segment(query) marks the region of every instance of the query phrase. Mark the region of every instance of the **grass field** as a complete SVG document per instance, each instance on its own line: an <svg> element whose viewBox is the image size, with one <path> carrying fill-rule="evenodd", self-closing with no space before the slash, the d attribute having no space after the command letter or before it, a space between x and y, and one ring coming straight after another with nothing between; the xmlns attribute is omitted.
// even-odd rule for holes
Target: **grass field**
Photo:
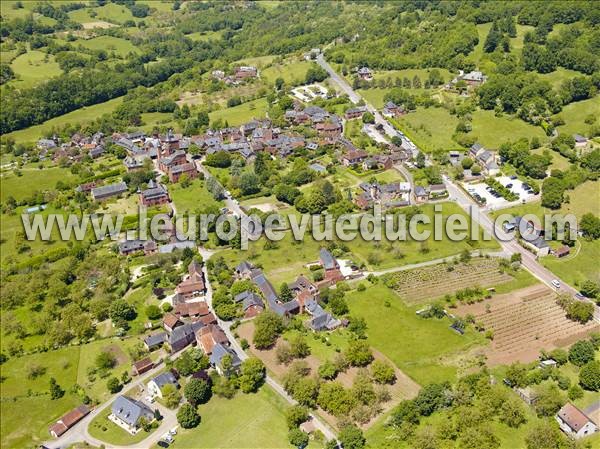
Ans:
<svg viewBox="0 0 600 449"><path fill-rule="evenodd" d="M124 6L113 3L108 3L103 6L91 8L85 8L69 12L71 20L81 23L95 22L100 20L104 20L112 23L121 24L128 20L136 20L129 9ZM94 18L91 16L89 12L93 10L96 14Z"/></svg>
<svg viewBox="0 0 600 449"><path fill-rule="evenodd" d="M223 202L216 201L208 191L205 186L205 182L198 179L195 179L190 187L183 189L180 184L169 185L169 194L177 209L177 214L183 214L187 212L194 213L198 208L202 209L206 207L215 205L220 207Z"/></svg>
<svg viewBox="0 0 600 449"><path fill-rule="evenodd" d="M251 65L255 66L260 69L264 66L270 63L275 59L276 55L266 55L264 56L250 57L241 59L235 62L235 64L244 65Z"/></svg>
<svg viewBox="0 0 600 449"><path fill-rule="evenodd" d="M119 57L124 57L131 52L137 53L139 51L136 46L126 39L110 36L99 36L91 39L82 39L75 42L76 45L80 45L89 50L104 50L109 54L113 52Z"/></svg>
<svg viewBox="0 0 600 449"><path fill-rule="evenodd" d="M286 62L282 64L275 64L267 68L260 72L260 78L269 83L274 83L275 80L280 77L289 85L298 85L304 83L308 69L317 64L307 61L300 61Z"/></svg>
<svg viewBox="0 0 600 449"><path fill-rule="evenodd" d="M443 108L435 108L418 108L417 110L392 121L396 123L398 128L410 137L418 147L428 152L438 149L450 150L460 148L458 144L452 140L452 136L458 123L458 119Z"/></svg>
<svg viewBox="0 0 600 449"><path fill-rule="evenodd" d="M136 435L132 435L108 419L108 417L111 413L111 408L109 407L92 420L88 428L89 434L93 437L110 444L117 445L133 445L143 440L148 437L150 433L140 430Z"/></svg>
<svg viewBox="0 0 600 449"><path fill-rule="evenodd" d="M90 122L98 118L104 114L112 112L118 106L123 102L122 96L103 103L81 108L58 117L56 117L40 124L22 130L14 131L5 135L12 137L17 143L28 142L33 142L42 137L54 127L60 127L69 124Z"/></svg>
<svg viewBox="0 0 600 449"><path fill-rule="evenodd" d="M285 413L287 405L269 386L263 386L256 394L245 394L239 393L230 400L215 396L206 404L200 406L199 411L202 421L196 429L180 429L172 447L193 449L208 448L279 448L288 447Z"/></svg>
<svg viewBox="0 0 600 449"><path fill-rule="evenodd" d="M559 114L565 121L565 125L559 126L557 129L559 133L573 134L577 133L582 134L586 134L591 126L584 122L587 116L591 114L600 117L600 95L596 95L594 98L568 104L563 109Z"/></svg>
<svg viewBox="0 0 600 449"><path fill-rule="evenodd" d="M1 190L0 195L0 200L5 201L9 196L13 196L17 200L22 200L25 198L30 197L33 192L54 189L59 180L67 183L76 180L75 175L72 175L68 169L56 167L46 168L41 170L33 166L29 166L26 168L22 169L23 176L17 176L13 173L3 173L0 179Z"/></svg>
<svg viewBox="0 0 600 449"><path fill-rule="evenodd" d="M598 263L598 257L600 253L600 241L588 241L580 238L577 244L581 247L573 249L571 255L558 259L553 256L548 256L541 259L543 265L569 284L576 286L581 286L582 282L589 279L600 283L600 271Z"/></svg>
<svg viewBox="0 0 600 449"><path fill-rule="evenodd" d="M477 141L486 147L494 149L499 147L503 143L509 141L513 141L523 137L530 139L535 136L539 138L542 143L548 139L541 127L537 127L527 123L515 117L504 116L500 117L496 117L494 111L478 110L473 113L473 121L472 119L473 131L469 134L477 137Z"/></svg>
<svg viewBox="0 0 600 449"><path fill-rule="evenodd" d="M62 71L56 62L54 56L37 50L31 50L15 58L10 65L17 78L9 83L16 88L26 88L31 87L50 78L60 75Z"/></svg>
<svg viewBox="0 0 600 449"><path fill-rule="evenodd" d="M282 282L291 282L301 273L308 274L306 264L317 260L319 250L325 243L315 241L308 232L302 242L293 241L291 232L287 232L283 240L277 242L276 248L264 250L264 238L256 242L251 242L247 251L229 249L221 251L213 257L223 256L229 266L233 267L243 260L249 260L253 263L261 265L269 278L274 285L278 285ZM357 238L351 241L345 242L350 252L340 258L353 260L359 264L365 263L367 270L381 270L459 254L464 249L477 249L464 242L453 242L448 239L437 241L430 239L425 246L416 241L374 242ZM452 203L443 203L443 217L452 214L463 214L460 208ZM479 248L497 249L499 245L494 241L485 242L481 241ZM426 205L421 208L423 213L433 217L433 205ZM432 225L426 225L419 230L432 229Z"/></svg>
<svg viewBox="0 0 600 449"><path fill-rule="evenodd" d="M563 82L574 77L583 75L579 72L559 67L555 71L548 73L542 74L538 74L541 78L551 83L552 86L558 91L561 86Z"/></svg>
<svg viewBox="0 0 600 449"><path fill-rule="evenodd" d="M424 385L428 383L454 379L458 371L460 355L465 355L469 349L484 342L482 337L470 329L462 336L449 328L451 322L447 319L424 319L416 315L417 307L407 307L392 290L380 284L375 284L362 292L354 291L346 296L352 316L362 317L366 320L368 340L371 346L385 354L403 371L419 384Z"/></svg>
<svg viewBox="0 0 600 449"><path fill-rule="evenodd" d="M206 32L197 32L186 35L189 39L196 41L203 41L218 40L222 38L223 32L221 31L210 31ZM157 2L153 2L151 3L155 3Z"/></svg>
<svg viewBox="0 0 600 449"><path fill-rule="evenodd" d="M210 113L209 115L211 123L220 119L232 126L238 126L251 120L254 118L264 118L267 108L267 103L265 98L262 98L244 103L238 106L217 110Z"/></svg>

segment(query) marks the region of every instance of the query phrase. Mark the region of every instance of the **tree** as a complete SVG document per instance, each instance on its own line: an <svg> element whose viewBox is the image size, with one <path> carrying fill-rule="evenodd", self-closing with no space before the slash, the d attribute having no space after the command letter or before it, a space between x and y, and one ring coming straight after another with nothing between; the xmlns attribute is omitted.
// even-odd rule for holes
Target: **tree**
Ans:
<svg viewBox="0 0 600 449"><path fill-rule="evenodd" d="M96 356L95 363L98 368L105 370L110 369L116 366L117 360L115 356L111 353L106 351L102 351Z"/></svg>
<svg viewBox="0 0 600 449"><path fill-rule="evenodd" d="M122 327L126 326L126 322L135 319L136 315L137 315L134 307L122 299L117 299L119 300L114 301L110 307L109 314L110 318L114 322L116 326Z"/></svg>
<svg viewBox="0 0 600 449"><path fill-rule="evenodd" d="M568 392L568 396L571 401L574 401L583 397L584 395L584 391L579 385L575 384L569 388Z"/></svg>
<svg viewBox="0 0 600 449"><path fill-rule="evenodd" d="M365 366L369 364L373 360L373 356L370 349L368 343L362 340L357 340L350 343L345 352L345 356L349 363L353 366Z"/></svg>
<svg viewBox="0 0 600 449"><path fill-rule="evenodd" d="M517 428L523 424L527 422L525 411L523 404L519 399L513 398L505 399L500 408L500 421L512 428Z"/></svg>
<svg viewBox="0 0 600 449"><path fill-rule="evenodd" d="M189 403L195 406L208 402L212 395L212 391L209 383L202 379L192 378L185 386L184 391L184 395Z"/></svg>
<svg viewBox="0 0 600 449"><path fill-rule="evenodd" d="M561 408L565 401L559 389L554 383L550 385L545 385L539 386L536 390L536 397L535 408L536 412L540 417L553 415Z"/></svg>
<svg viewBox="0 0 600 449"><path fill-rule="evenodd" d="M176 408L179 404L181 400L181 395L175 385L169 383L165 385L161 388L162 397L164 402L167 407L172 409Z"/></svg>
<svg viewBox="0 0 600 449"><path fill-rule="evenodd" d="M375 381L381 384L393 384L396 379L394 368L389 364L383 361L379 360L375 360L371 367L371 373Z"/></svg>
<svg viewBox="0 0 600 449"><path fill-rule="evenodd" d="M293 429L298 427L299 425L308 420L309 416L308 409L305 407L296 405L289 408L286 413L286 418L287 424L289 429Z"/></svg>
<svg viewBox="0 0 600 449"><path fill-rule="evenodd" d="M362 432L359 428L352 424L348 424L343 427L340 432L338 437L344 449L361 449L365 446L366 440Z"/></svg>
<svg viewBox="0 0 600 449"><path fill-rule="evenodd" d="M502 34L498 27L496 21L494 21L486 38L484 45L484 51L487 53L491 53L496 49L499 44L502 37Z"/></svg>
<svg viewBox="0 0 600 449"><path fill-rule="evenodd" d="M304 358L308 356L311 352L310 347L302 335L299 335L292 339L290 346L290 350L291 354L294 358Z"/></svg>
<svg viewBox="0 0 600 449"><path fill-rule="evenodd" d="M270 311L265 311L256 318L254 322L255 327L253 337L253 343L257 349L268 349L274 345L279 335L283 330L284 327L282 318Z"/></svg>
<svg viewBox="0 0 600 449"><path fill-rule="evenodd" d="M160 308L156 305L154 304L150 304L152 305L147 306L145 310L146 315L150 320L154 320L158 319L162 317L162 312Z"/></svg>
<svg viewBox="0 0 600 449"><path fill-rule="evenodd" d="M64 395L65 391L61 388L53 377L49 379L50 387L50 395L52 400L55 400L60 398Z"/></svg>
<svg viewBox="0 0 600 449"><path fill-rule="evenodd" d="M185 429L195 428L200 424L201 418L196 409L193 405L187 403L183 404L177 413L177 419L179 424Z"/></svg>
<svg viewBox="0 0 600 449"><path fill-rule="evenodd" d="M224 151L218 151L214 153L207 155L204 163L209 166L220 168L228 168L231 164L231 157L228 152Z"/></svg>
<svg viewBox="0 0 600 449"><path fill-rule="evenodd" d="M600 361L590 361L581 368L579 375L579 382L582 387L587 390L594 391L600 391Z"/></svg>
<svg viewBox="0 0 600 449"><path fill-rule="evenodd" d="M122 389L122 385L116 377L112 377L108 379L107 384L107 388L109 392L113 394L118 392Z"/></svg>
<svg viewBox="0 0 600 449"><path fill-rule="evenodd" d="M572 345L569 350L569 361L575 365L580 367L591 361L595 359L595 349L593 344L589 341L585 340L581 340Z"/></svg>
<svg viewBox="0 0 600 449"><path fill-rule="evenodd" d="M462 432L458 440L460 449L495 449L500 447L500 439L493 433L489 427L485 426L479 426L477 427L469 427Z"/></svg>
<svg viewBox="0 0 600 449"><path fill-rule="evenodd" d="M366 124L371 124L375 123L375 118L373 114L371 112L367 111L362 116L362 122Z"/></svg>
<svg viewBox="0 0 600 449"><path fill-rule="evenodd" d="M597 283L591 280L585 280L581 285L580 292L585 296L589 298L597 298L600 292L600 285Z"/></svg>
<svg viewBox="0 0 600 449"><path fill-rule="evenodd" d="M400 427L403 423L415 424L419 424L420 420L420 411L418 407L413 400L403 400L394 408L390 417L390 424L396 427Z"/></svg>
<svg viewBox="0 0 600 449"><path fill-rule="evenodd" d="M419 410L421 415L428 416L437 410L441 409L450 405L451 401L447 393L448 393L450 386L448 383L442 383L440 384L429 384L421 388L417 396L414 400L415 404Z"/></svg>
<svg viewBox="0 0 600 449"><path fill-rule="evenodd" d="M320 82L324 80L329 76L326 70L314 64L307 70L305 78L306 84L311 84L315 82Z"/></svg>
<svg viewBox="0 0 600 449"><path fill-rule="evenodd" d="M551 176L545 179L542 184L542 206L547 207L552 209L556 209L560 208L564 200L564 184L562 180Z"/></svg>
<svg viewBox="0 0 600 449"><path fill-rule="evenodd" d="M245 393L256 392L264 380L266 371L263 362L254 356L243 361L241 367L241 375L239 379L240 389Z"/></svg>
<svg viewBox="0 0 600 449"><path fill-rule="evenodd" d="M280 294L279 296L281 301L284 303L291 301L293 298L293 294L288 284L284 282L281 286L280 289Z"/></svg>
<svg viewBox="0 0 600 449"><path fill-rule="evenodd" d="M594 240L600 238L600 217L596 217L591 213L585 213L581 218L579 225L581 231L584 236L590 239Z"/></svg>
<svg viewBox="0 0 600 449"><path fill-rule="evenodd" d="M563 446L561 444L564 440L557 426L548 421L542 421L534 425L528 433L525 439L527 449L557 449Z"/></svg>
<svg viewBox="0 0 600 449"><path fill-rule="evenodd" d="M260 181L257 175L253 173L243 173L241 176L239 181L240 185L240 189L243 195L250 195L256 193L260 191Z"/></svg>
<svg viewBox="0 0 600 449"><path fill-rule="evenodd" d="M288 435L288 439L291 445L300 449L304 448L308 445L309 439L308 434L304 432L297 428L293 429L290 429Z"/></svg>

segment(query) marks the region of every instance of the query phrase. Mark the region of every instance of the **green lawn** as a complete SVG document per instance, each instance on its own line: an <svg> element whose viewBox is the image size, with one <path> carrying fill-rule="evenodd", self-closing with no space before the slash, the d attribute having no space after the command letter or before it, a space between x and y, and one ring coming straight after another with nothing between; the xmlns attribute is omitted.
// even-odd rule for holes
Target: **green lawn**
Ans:
<svg viewBox="0 0 600 449"><path fill-rule="evenodd" d="M449 328L451 322L447 319L424 319L416 315L417 307L407 307L396 293L381 284L375 284L362 292L354 291L346 295L351 315L365 318L368 326L367 332L369 343L388 357L404 372L421 385L448 380L454 380L458 371L458 359L471 348L484 342L483 338L473 331L469 330L462 336Z"/></svg>
<svg viewBox="0 0 600 449"><path fill-rule="evenodd" d="M558 91L561 86L563 82L577 76L583 76L580 72L559 67L555 71L548 73L542 74L538 74L541 78L551 83L554 89Z"/></svg>
<svg viewBox="0 0 600 449"><path fill-rule="evenodd" d="M186 35L189 39L196 41L205 41L216 40L220 40L223 34L223 30L217 31L197 32ZM155 3L157 2L152 2Z"/></svg>
<svg viewBox="0 0 600 449"><path fill-rule="evenodd" d="M564 258L558 259L551 255L541 259L542 264L566 282L574 286L580 286L583 281L590 279L600 283L600 269L598 263L598 259L600 252L600 240L590 241L580 238L577 243L576 248L572 249L572 253Z"/></svg>
<svg viewBox="0 0 600 449"><path fill-rule="evenodd" d="M13 173L3 173L0 179L1 190L0 195L1 200L5 201L10 195L19 201L29 197L36 191L42 191L51 189L55 189L56 183L60 180L67 183L76 180L75 175L72 175L69 169L57 167L53 167L45 168L41 170L33 165L21 169L23 176L18 176Z"/></svg>
<svg viewBox="0 0 600 449"><path fill-rule="evenodd" d="M89 50L104 50L109 54L113 52L120 57L124 57L131 52L137 53L138 51L137 47L128 40L111 36L99 36L91 39L82 39L75 42L76 45L80 45Z"/></svg>
<svg viewBox="0 0 600 449"><path fill-rule="evenodd" d="M69 347L54 351L24 356L17 358L12 357L2 365L0 371L3 378L1 392L2 396L1 407L1 447L17 448L30 446L33 441L39 442L49 436L47 428L59 417L74 407L81 404L81 399L76 395L69 393L69 389L76 383L78 363L80 355L80 347ZM63 398L56 400L51 400L49 394L49 380L51 376L55 378L63 390L67 392ZM36 365L46 369L45 373L36 378L28 378L29 368Z"/></svg>
<svg viewBox="0 0 600 449"><path fill-rule="evenodd" d="M173 184L169 185L169 194L176 207L178 214L183 214L187 212L193 213L198 209L204 209L205 207L215 205L221 207L223 203L215 200L205 186L205 181L197 179L192 182L190 187L183 189L180 184Z"/></svg>
<svg viewBox="0 0 600 449"><path fill-rule="evenodd" d="M112 23L121 24L128 20L136 20L129 9L124 6L113 3L108 3L103 6L91 8L85 8L69 12L71 20L82 23L96 22L97 21L104 20ZM91 9L97 14L93 18L89 13Z"/></svg>
<svg viewBox="0 0 600 449"><path fill-rule="evenodd" d="M288 405L269 386L263 386L256 394L244 394L239 392L234 398L230 400L215 396L206 404L200 406L199 411L202 421L196 429L180 429L171 447L176 448L187 448L191 449L210 448L285 448L289 447L285 414Z"/></svg>
<svg viewBox="0 0 600 449"><path fill-rule="evenodd" d="M563 109L559 114L565 121L565 125L559 126L557 129L559 133L573 134L577 133L582 134L587 134L591 125L586 124L584 121L588 115L592 114L599 118L600 114L600 95L596 95L594 98L568 104Z"/></svg>
<svg viewBox="0 0 600 449"><path fill-rule="evenodd" d="M494 149L499 147L504 142L517 140L522 137L528 138L537 137L543 142L548 139L541 127L529 124L515 117L506 116L496 117L494 111L478 110L472 114L473 118L472 123L473 129L470 135L477 136L477 141L486 147Z"/></svg>
<svg viewBox="0 0 600 449"><path fill-rule="evenodd" d="M254 118L264 118L268 106L265 98L261 98L259 99L244 103L238 106L217 110L210 113L209 115L211 123L214 123L215 121L220 119L232 126L238 126L251 120Z"/></svg>
<svg viewBox="0 0 600 449"><path fill-rule="evenodd" d="M56 62L54 56L37 50L31 50L15 58L10 65L17 78L9 84L17 88L26 88L31 87L50 78L60 75L62 71Z"/></svg>
<svg viewBox="0 0 600 449"><path fill-rule="evenodd" d="M244 58L234 62L237 65L251 65L255 66L260 69L262 67L272 62L276 57L276 55L267 55L263 56L260 56Z"/></svg>
<svg viewBox="0 0 600 449"><path fill-rule="evenodd" d="M12 137L17 143L28 142L34 142L49 132L55 127L61 127L67 124L84 123L92 121L98 118L104 114L110 113L123 102L122 96L109 101L86 107L84 107L34 126L6 134L7 137Z"/></svg>
<svg viewBox="0 0 600 449"><path fill-rule="evenodd" d="M417 146L427 152L439 149L449 150L461 147L452 140L452 136L458 123L458 119L443 108L432 108L418 108L417 110L392 121L396 123L398 129L402 130L405 134L411 138Z"/></svg>
<svg viewBox="0 0 600 449"><path fill-rule="evenodd" d="M141 441L148 437L151 433L140 430L136 435L132 435L108 419L108 417L111 413L111 408L109 407L92 420L88 428L89 434L93 437L110 444L117 445L132 445Z"/></svg>
<svg viewBox="0 0 600 449"><path fill-rule="evenodd" d="M300 61L286 62L282 64L275 64L267 68L260 72L260 78L269 83L274 83L275 80L280 77L289 85L298 85L304 83L308 69L317 65L312 62L302 60Z"/></svg>

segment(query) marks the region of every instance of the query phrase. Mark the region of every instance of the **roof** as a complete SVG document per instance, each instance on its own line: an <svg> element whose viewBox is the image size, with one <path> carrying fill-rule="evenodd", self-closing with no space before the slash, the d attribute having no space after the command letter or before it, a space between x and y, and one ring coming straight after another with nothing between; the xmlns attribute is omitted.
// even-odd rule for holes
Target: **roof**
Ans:
<svg viewBox="0 0 600 449"><path fill-rule="evenodd" d="M416 196L426 196L427 194L425 188L421 186L416 186L414 191Z"/></svg>
<svg viewBox="0 0 600 449"><path fill-rule="evenodd" d="M144 343L149 347L151 347L159 345L163 343L167 340L167 335L165 332L161 332L161 333L150 335L144 339Z"/></svg>
<svg viewBox="0 0 600 449"><path fill-rule="evenodd" d="M134 399L122 395L117 397L111 408L112 414L124 422L131 426L136 426L139 420L143 416L153 416L153 412L146 406L142 403Z"/></svg>
<svg viewBox="0 0 600 449"><path fill-rule="evenodd" d="M127 186L125 182L121 182L119 183L111 184L93 188L91 192L94 197L112 195L116 195L123 192L127 190Z"/></svg>
<svg viewBox="0 0 600 449"><path fill-rule="evenodd" d="M178 384L177 380L171 371L167 371L161 374L160 374L152 379L151 380L150 382L154 382L158 387L162 389L162 387L168 384L172 384L173 385L178 386Z"/></svg>
<svg viewBox="0 0 600 449"><path fill-rule="evenodd" d="M326 270L330 269L334 269L338 267L337 262L333 256L327 249L321 247L320 252L320 259L323 266Z"/></svg>
<svg viewBox="0 0 600 449"><path fill-rule="evenodd" d="M210 357L210 363L216 366L221 364L223 358L227 355L231 355L232 359L232 365L234 368L241 365L241 361L237 355L236 352L231 349L226 347L219 343L217 343L213 348L212 353Z"/></svg>
<svg viewBox="0 0 600 449"><path fill-rule="evenodd" d="M163 324L169 328L173 328L180 322L177 316L172 313L166 313L163 318Z"/></svg>
<svg viewBox="0 0 600 449"><path fill-rule="evenodd" d="M150 358L146 357L146 358L140 360L134 363L133 365L137 371L143 370L145 368L149 366L153 366L153 362Z"/></svg>
<svg viewBox="0 0 600 449"><path fill-rule="evenodd" d="M254 293L252 293L245 298L244 297L243 304L243 310L245 311L249 308L253 306L264 308L264 305L260 297Z"/></svg>
<svg viewBox="0 0 600 449"><path fill-rule="evenodd" d="M169 338L169 342L171 345L178 342L191 336L205 324L201 321L197 321L192 323L187 323L174 329L171 334Z"/></svg>
<svg viewBox="0 0 600 449"><path fill-rule="evenodd" d="M557 414L559 418L569 426L574 432L578 432L581 428L591 421L589 417L586 415L574 405L571 403L567 403L561 408Z"/></svg>

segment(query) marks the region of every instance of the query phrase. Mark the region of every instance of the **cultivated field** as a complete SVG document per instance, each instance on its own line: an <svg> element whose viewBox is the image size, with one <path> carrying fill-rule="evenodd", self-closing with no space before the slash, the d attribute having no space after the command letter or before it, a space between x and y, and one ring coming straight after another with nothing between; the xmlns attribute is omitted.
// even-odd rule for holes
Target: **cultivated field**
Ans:
<svg viewBox="0 0 600 449"><path fill-rule="evenodd" d="M438 298L447 294L451 294L465 288L474 286L489 287L512 281L513 277L499 270L499 259L489 258L479 258L466 263L461 263L454 265L440 264L407 271L402 271L390 274L388 284L409 304L417 304L424 301Z"/></svg>
<svg viewBox="0 0 600 449"><path fill-rule="evenodd" d="M568 345L584 337L591 332L600 330L600 326L592 321L584 325L566 318L563 310L556 302L556 294L547 287L538 284L534 286L496 297L477 304L462 306L457 309L457 314L463 316L470 314L488 330L493 330L493 342L486 351L489 365L507 364L516 361L530 362L536 359L541 349L551 349Z"/></svg>

